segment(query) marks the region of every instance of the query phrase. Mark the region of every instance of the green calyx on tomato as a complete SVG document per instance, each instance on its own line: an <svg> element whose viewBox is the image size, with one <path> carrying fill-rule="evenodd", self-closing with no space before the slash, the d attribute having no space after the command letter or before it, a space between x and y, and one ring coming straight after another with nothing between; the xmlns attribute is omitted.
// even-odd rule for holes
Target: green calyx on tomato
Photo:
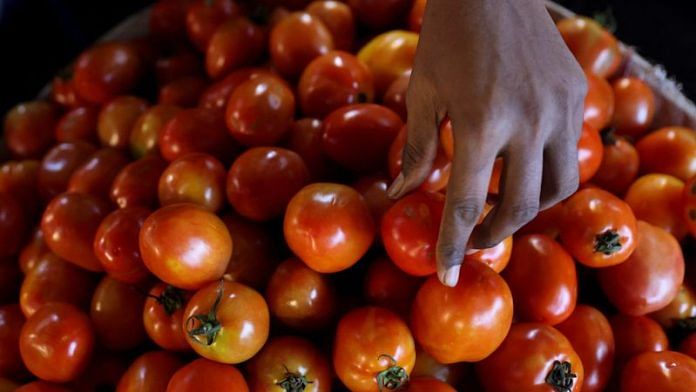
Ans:
<svg viewBox="0 0 696 392"><path fill-rule="evenodd" d="M613 127L609 127L600 131L600 135L603 145L607 146L611 146L616 144L617 140L615 135L616 129Z"/></svg>
<svg viewBox="0 0 696 392"><path fill-rule="evenodd" d="M607 230L602 233L597 235L595 238L594 251L596 252L600 252L608 256L620 250L622 246L620 240L620 236L616 231L612 230Z"/></svg>
<svg viewBox="0 0 696 392"><path fill-rule="evenodd" d="M571 392L574 381L577 376L576 374L572 372L571 366L570 362L566 361L561 362L557 360L553 362L552 368L546 377L545 382L552 387L553 387L556 392Z"/></svg>
<svg viewBox="0 0 696 392"><path fill-rule="evenodd" d="M379 359L388 358L390 362L390 366L376 375L377 384L380 392L385 389L390 390L398 390L407 385L409 378L408 374L404 368L396 365L396 360L390 355L383 354L379 356Z"/></svg>
<svg viewBox="0 0 696 392"><path fill-rule="evenodd" d="M156 300L158 304L162 305L167 315L171 315L179 309L183 307L185 300L183 293L183 291L171 285L167 285L166 287L159 296L148 294L147 296Z"/></svg>
<svg viewBox="0 0 696 392"><path fill-rule="evenodd" d="M217 319L216 313L223 294L224 280L221 280L218 288L216 297L214 302L207 314L197 314L188 318L186 322L187 335L200 344L205 344L209 346L214 343L218 333L222 327L221 323Z"/></svg>
<svg viewBox="0 0 696 392"><path fill-rule="evenodd" d="M314 381L308 381L304 375L299 375L289 371L287 367L284 364L285 370L284 378L279 381L276 385L283 388L284 392L303 392L307 388L308 384L312 384Z"/></svg>

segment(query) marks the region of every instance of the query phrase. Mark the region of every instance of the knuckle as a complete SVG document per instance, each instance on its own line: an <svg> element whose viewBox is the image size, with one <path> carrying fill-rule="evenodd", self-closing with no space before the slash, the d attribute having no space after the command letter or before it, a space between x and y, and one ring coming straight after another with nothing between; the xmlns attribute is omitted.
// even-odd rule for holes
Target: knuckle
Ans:
<svg viewBox="0 0 696 392"><path fill-rule="evenodd" d="M458 223L462 223L468 225L473 225L477 223L484 207L476 199L472 198L464 198L463 200L454 200L454 215Z"/></svg>
<svg viewBox="0 0 696 392"><path fill-rule="evenodd" d="M403 159L402 168L405 171L410 170L414 165L425 157L425 150L422 143L418 143L410 140L405 144L402 154L402 161Z"/></svg>
<svg viewBox="0 0 696 392"><path fill-rule="evenodd" d="M464 257L464 250L454 244L450 243L442 243L437 245L437 251L440 259L446 267L449 267L458 264Z"/></svg>
<svg viewBox="0 0 696 392"><path fill-rule="evenodd" d="M539 201L525 201L516 204L511 207L509 211L509 218L512 224L520 226L532 220L538 214L539 210Z"/></svg>

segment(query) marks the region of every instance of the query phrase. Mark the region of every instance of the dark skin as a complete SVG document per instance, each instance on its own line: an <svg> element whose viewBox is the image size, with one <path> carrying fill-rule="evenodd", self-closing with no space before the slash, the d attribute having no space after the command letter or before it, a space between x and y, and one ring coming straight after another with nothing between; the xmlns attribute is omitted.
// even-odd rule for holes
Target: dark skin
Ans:
<svg viewBox="0 0 696 392"><path fill-rule="evenodd" d="M415 189L427 177L436 154L438 142L438 125L447 114L451 118L454 132L454 159L437 249L438 276L444 285L455 286L458 280L460 267L468 248L478 249L492 247L534 218L539 211L550 207L572 194L578 186L577 142L581 131L586 83L584 74L563 41L541 0L439 0L428 2L407 96L408 136L404 151L402 172L389 189L389 196L398 198ZM502 156L506 162L501 181L501 199L482 224L475 227L483 209L493 164L496 156Z"/></svg>

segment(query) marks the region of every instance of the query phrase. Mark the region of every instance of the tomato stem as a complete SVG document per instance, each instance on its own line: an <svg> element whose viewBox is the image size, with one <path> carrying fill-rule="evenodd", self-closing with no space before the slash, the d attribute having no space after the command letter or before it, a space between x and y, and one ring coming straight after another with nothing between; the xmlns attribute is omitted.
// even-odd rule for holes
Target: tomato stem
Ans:
<svg viewBox="0 0 696 392"><path fill-rule="evenodd" d="M615 133L616 129L613 127L609 127L604 129L600 132L600 134L603 145L608 146L612 146L616 144L617 140Z"/></svg>
<svg viewBox="0 0 696 392"><path fill-rule="evenodd" d="M183 293L183 291L168 284L159 296L156 296L151 294L147 294L147 296L156 300L159 304L163 306L166 313L171 316L174 312L183 307L185 300Z"/></svg>
<svg viewBox="0 0 696 392"><path fill-rule="evenodd" d="M284 364L285 371L284 378L279 381L276 385L283 388L284 392L303 392L307 388L308 384L312 384L314 381L308 381L304 375L300 375L289 371L287 367Z"/></svg>
<svg viewBox="0 0 696 392"><path fill-rule="evenodd" d="M217 294L214 302L210 310L207 314L197 314L188 318L186 323L188 336L200 344L204 344L209 345L213 344L219 331L221 330L221 323L217 320L216 315L217 310L222 298L224 285L224 281L221 280L217 290ZM201 340L204 336L205 341Z"/></svg>
<svg viewBox="0 0 696 392"><path fill-rule="evenodd" d="M390 390L397 390L402 388L408 384L409 377L405 369L397 365L396 361L392 356L385 354L381 354L377 359L388 358L390 363L388 368L380 372L376 376L377 383L380 392L385 389Z"/></svg>
<svg viewBox="0 0 696 392"><path fill-rule="evenodd" d="M561 362L557 360L553 362L552 368L546 377L545 382L553 388L557 392L571 392L574 381L577 375L571 371L571 363L567 361Z"/></svg>
<svg viewBox="0 0 696 392"><path fill-rule="evenodd" d="M622 246L620 240L620 236L616 231L612 230L607 230L602 233L595 236L594 251L602 253L608 256L620 250Z"/></svg>

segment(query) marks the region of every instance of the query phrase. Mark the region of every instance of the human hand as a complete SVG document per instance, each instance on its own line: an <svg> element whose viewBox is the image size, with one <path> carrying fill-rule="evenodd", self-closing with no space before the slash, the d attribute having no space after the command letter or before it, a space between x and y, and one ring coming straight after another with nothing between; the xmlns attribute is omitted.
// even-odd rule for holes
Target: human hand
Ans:
<svg viewBox="0 0 696 392"><path fill-rule="evenodd" d="M430 172L438 144L438 126L446 114L451 118L454 135L454 158L437 248L438 275L443 284L455 286L467 247L488 248L498 243L536 216L539 210L550 207L572 194L578 187L577 143L581 131L586 83L584 74L565 44L540 0L439 0L428 2L407 96L408 135L403 154L402 171L389 189L389 196L398 198L418 187ZM497 155L503 157L505 163L501 179L501 199L481 224L474 229L484 208L491 171Z"/></svg>

